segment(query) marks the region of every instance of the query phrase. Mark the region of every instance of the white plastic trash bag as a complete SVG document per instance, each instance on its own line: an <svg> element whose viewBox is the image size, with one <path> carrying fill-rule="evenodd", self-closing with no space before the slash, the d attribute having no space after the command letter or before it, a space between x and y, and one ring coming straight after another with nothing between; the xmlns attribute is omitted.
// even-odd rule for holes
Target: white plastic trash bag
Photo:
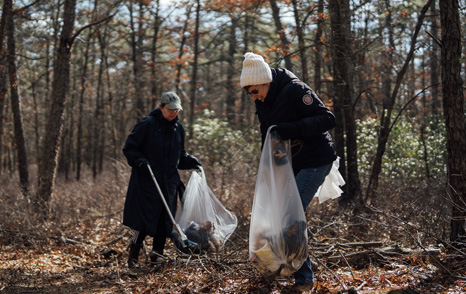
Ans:
<svg viewBox="0 0 466 294"><path fill-rule="evenodd" d="M345 185L345 181L339 171L339 165L340 157L336 157L338 158L334 161L330 173L326 177L323 183L319 188L315 195L315 197L319 198L319 203L323 203L325 201L329 199L334 199L340 197L343 192L343 190L339 187Z"/></svg>
<svg viewBox="0 0 466 294"><path fill-rule="evenodd" d="M276 131L269 129L263 147L256 183L249 234L249 259L260 272L267 276L276 275L287 276L298 270L307 258L308 254L306 221L304 212L291 165L290 149L279 137Z"/></svg>
<svg viewBox="0 0 466 294"><path fill-rule="evenodd" d="M219 251L237 227L237 219L235 215L225 208L222 204L216 197L209 187L206 180L204 171L201 166L200 172L193 171L186 187L182 200L183 206L177 210L176 220L190 241L196 243L195 248L195 252L206 251Z"/></svg>

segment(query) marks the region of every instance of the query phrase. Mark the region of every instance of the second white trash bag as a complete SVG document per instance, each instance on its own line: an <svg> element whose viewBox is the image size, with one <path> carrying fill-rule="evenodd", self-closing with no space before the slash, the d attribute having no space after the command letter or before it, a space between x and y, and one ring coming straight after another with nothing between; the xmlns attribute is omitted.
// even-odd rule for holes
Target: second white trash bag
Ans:
<svg viewBox="0 0 466 294"><path fill-rule="evenodd" d="M339 167L340 157L336 157L338 158L333 162L332 167L330 173L326 177L323 183L319 188L315 195L319 199L319 203L323 203L325 201L329 199L334 199L340 197L343 192L343 190L339 187L345 185L345 181L339 171Z"/></svg>
<svg viewBox="0 0 466 294"><path fill-rule="evenodd" d="M224 207L211 190L207 183L204 171L201 166L200 172L193 171L187 185L182 199L183 205L181 209L177 211L176 220L190 241L197 243L195 251L199 252L204 250L209 251L211 250L216 251L220 250L237 227L237 220L236 216Z"/></svg>
<svg viewBox="0 0 466 294"><path fill-rule="evenodd" d="M258 270L266 276L273 275L287 276L298 270L306 259L308 255L306 220L291 164L290 148L279 138L277 132L269 129L263 147L256 183L249 234L249 259Z"/></svg>

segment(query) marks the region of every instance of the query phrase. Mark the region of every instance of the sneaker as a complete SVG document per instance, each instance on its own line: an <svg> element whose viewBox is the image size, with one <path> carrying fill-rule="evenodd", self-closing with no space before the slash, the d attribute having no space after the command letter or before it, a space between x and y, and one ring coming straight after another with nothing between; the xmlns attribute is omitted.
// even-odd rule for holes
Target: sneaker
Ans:
<svg viewBox="0 0 466 294"><path fill-rule="evenodd" d="M289 293L300 293L304 292L309 291L313 288L314 284L313 282L307 283L301 282L297 282L294 284L288 289Z"/></svg>

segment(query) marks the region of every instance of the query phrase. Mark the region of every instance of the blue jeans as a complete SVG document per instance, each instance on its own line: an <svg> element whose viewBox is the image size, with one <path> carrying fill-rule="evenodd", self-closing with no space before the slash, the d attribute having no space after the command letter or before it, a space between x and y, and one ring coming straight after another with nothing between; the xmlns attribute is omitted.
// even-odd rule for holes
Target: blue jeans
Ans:
<svg viewBox="0 0 466 294"><path fill-rule="evenodd" d="M301 199L304 211L306 211L308 205L309 205L318 189L322 184L329 173L332 167L333 163L315 168L309 168L299 171L296 177L296 181L298 189ZM309 255L306 260L303 264L299 270L294 273L295 283L314 283L314 275L311 267L311 263Z"/></svg>

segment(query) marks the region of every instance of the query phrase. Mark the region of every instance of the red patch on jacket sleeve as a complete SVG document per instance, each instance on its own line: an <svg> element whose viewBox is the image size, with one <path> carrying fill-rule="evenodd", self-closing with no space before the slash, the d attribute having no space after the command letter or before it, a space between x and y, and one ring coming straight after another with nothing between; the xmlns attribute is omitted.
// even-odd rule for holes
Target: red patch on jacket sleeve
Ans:
<svg viewBox="0 0 466 294"><path fill-rule="evenodd" d="M303 96L302 100L305 105L311 105L313 101L313 99L311 95L307 94Z"/></svg>

